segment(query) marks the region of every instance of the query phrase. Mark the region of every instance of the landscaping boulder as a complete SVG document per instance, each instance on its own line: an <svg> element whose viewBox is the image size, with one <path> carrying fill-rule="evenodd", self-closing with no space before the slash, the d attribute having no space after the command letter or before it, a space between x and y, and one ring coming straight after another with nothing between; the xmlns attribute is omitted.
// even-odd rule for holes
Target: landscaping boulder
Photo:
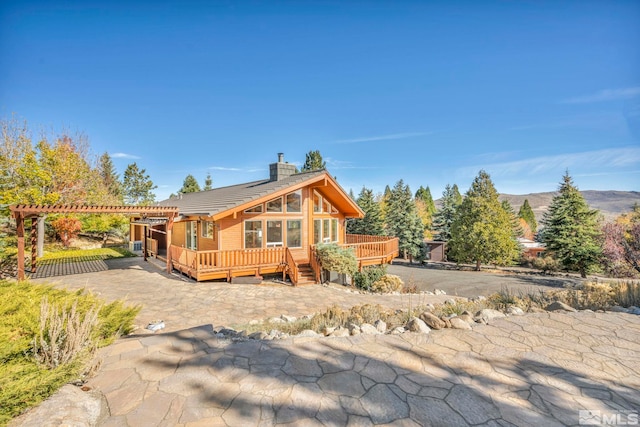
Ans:
<svg viewBox="0 0 640 427"><path fill-rule="evenodd" d="M288 323L296 322L297 318L293 316L290 316L283 314L279 317L283 320Z"/></svg>
<svg viewBox="0 0 640 427"><path fill-rule="evenodd" d="M470 330L472 329L470 324L466 321L458 317L453 317L449 319L451 326L454 329L465 329Z"/></svg>
<svg viewBox="0 0 640 427"><path fill-rule="evenodd" d="M390 334L396 335L405 333L406 331L404 327L398 326L391 330Z"/></svg>
<svg viewBox="0 0 640 427"><path fill-rule="evenodd" d="M419 317L424 323L432 329L439 330L446 327L446 323L430 312L425 311Z"/></svg>
<svg viewBox="0 0 640 427"><path fill-rule="evenodd" d="M380 333L377 328L372 325L368 323L365 323L360 326L360 330L362 334L373 335L381 334Z"/></svg>
<svg viewBox="0 0 640 427"><path fill-rule="evenodd" d="M412 332L429 333L430 329L425 322L420 319L416 317L412 317L408 322L406 326L406 329Z"/></svg>
<svg viewBox="0 0 640 427"><path fill-rule="evenodd" d="M374 322L374 325L379 332L381 333L385 333L387 330L387 324L383 321L380 319L379 319Z"/></svg>
<svg viewBox="0 0 640 427"><path fill-rule="evenodd" d="M524 311L519 307L515 306L509 306L506 311L508 315L514 315L519 316L524 315Z"/></svg>
<svg viewBox="0 0 640 427"><path fill-rule="evenodd" d="M349 330L347 328L339 327L332 332L331 333L329 336L334 337L348 337L350 334Z"/></svg>
<svg viewBox="0 0 640 427"><path fill-rule="evenodd" d="M361 332L361 327L353 323L348 324L348 328L350 335L359 335Z"/></svg>
<svg viewBox="0 0 640 427"><path fill-rule="evenodd" d="M309 329L305 329L295 336L300 337L315 337L320 336L319 334L314 331Z"/></svg>
<svg viewBox="0 0 640 427"><path fill-rule="evenodd" d="M473 317L470 313L466 312L465 312L458 316L459 319L463 320L468 323L472 325L475 324L475 321Z"/></svg>
<svg viewBox="0 0 640 427"><path fill-rule="evenodd" d="M483 323L488 323L494 319L499 318L503 318L507 316L498 310L490 309L482 309L476 313L475 318L477 322L479 320Z"/></svg>
<svg viewBox="0 0 640 427"><path fill-rule="evenodd" d="M628 309L621 306L611 306L608 311L622 313L628 313L629 311Z"/></svg>
<svg viewBox="0 0 640 427"><path fill-rule="evenodd" d="M560 301L555 301L547 306L545 309L547 311L560 311L574 312L578 311L574 308Z"/></svg>

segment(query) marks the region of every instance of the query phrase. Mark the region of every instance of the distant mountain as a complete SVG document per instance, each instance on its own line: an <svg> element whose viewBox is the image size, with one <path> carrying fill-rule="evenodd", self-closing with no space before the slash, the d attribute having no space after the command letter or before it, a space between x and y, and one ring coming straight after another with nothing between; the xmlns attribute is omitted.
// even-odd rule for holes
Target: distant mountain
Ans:
<svg viewBox="0 0 640 427"><path fill-rule="evenodd" d="M593 209L597 209L602 213L606 220L611 220L623 213L631 211L634 203L640 204L640 192L634 191L603 191L587 190L581 192L589 206ZM523 195L516 195L502 194L499 196L500 200L507 199L516 212L519 210L525 199L528 199L534 213L538 222L541 220L544 213L548 208L556 192L544 192L542 193L534 193Z"/></svg>
<svg viewBox="0 0 640 427"><path fill-rule="evenodd" d="M631 211L634 203L640 204L640 192L634 191L603 191L587 190L581 192L588 204L593 209L597 209L602 213L606 220L613 220L620 214ZM542 192L523 195L500 194L499 199L509 201L517 214L525 199L528 199L534 213L538 222L541 220L544 213L548 208L556 192ZM435 202L438 209L441 207L439 198Z"/></svg>

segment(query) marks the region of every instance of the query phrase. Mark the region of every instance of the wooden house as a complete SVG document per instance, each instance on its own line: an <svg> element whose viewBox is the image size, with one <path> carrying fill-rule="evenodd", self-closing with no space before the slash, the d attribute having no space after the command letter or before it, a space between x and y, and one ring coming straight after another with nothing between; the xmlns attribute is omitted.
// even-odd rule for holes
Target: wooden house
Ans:
<svg viewBox="0 0 640 427"><path fill-rule="evenodd" d="M278 273L289 277L293 284L318 282L320 271L314 245L321 243L333 243L354 248L360 267L391 262L398 254L398 238L346 234L346 219L363 217L363 212L326 170L297 173L295 166L284 162L283 155L279 154L278 161L270 165L270 178L201 192L183 194L159 203L159 205L177 207L179 213L169 230L167 221L161 218L146 218L132 222L132 244L147 254L166 258L167 264L199 281Z"/></svg>

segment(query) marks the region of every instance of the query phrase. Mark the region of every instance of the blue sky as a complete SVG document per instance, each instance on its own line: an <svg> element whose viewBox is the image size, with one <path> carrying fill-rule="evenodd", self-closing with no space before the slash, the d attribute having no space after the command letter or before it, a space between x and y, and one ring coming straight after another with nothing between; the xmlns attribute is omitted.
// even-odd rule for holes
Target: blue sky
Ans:
<svg viewBox="0 0 640 427"><path fill-rule="evenodd" d="M145 168L159 188L155 191L159 200L178 190L189 172L202 183L209 172L216 187L268 177L268 165L283 151L288 162L302 164L308 150L319 150L342 186L358 193L363 184L378 192L402 178L415 191L420 185L429 186L437 199L448 182L466 191L480 169L488 171L499 192L517 194L555 190L567 168L581 190L640 190L640 1L291 1L131 2L53 1L49 2L4 0L0 5L0 117L23 117L36 133L41 127L85 132L96 155L109 151L120 173L133 161Z"/></svg>

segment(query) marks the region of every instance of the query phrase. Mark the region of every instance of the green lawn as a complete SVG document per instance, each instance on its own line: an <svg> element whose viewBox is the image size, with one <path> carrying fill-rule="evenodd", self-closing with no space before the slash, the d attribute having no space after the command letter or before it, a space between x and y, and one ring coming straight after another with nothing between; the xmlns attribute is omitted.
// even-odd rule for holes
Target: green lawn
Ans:
<svg viewBox="0 0 640 427"><path fill-rule="evenodd" d="M128 257L134 257L137 255L124 248L98 248L96 249L64 249L52 252L45 252L43 256L38 259L40 263L45 265L49 262L71 262L84 261L101 260Z"/></svg>
<svg viewBox="0 0 640 427"><path fill-rule="evenodd" d="M120 334L128 334L141 307L126 307L121 300L106 304L93 295L84 291L71 292L54 288L48 285L33 284L25 281L21 282L0 281L0 426L6 425L10 419L20 414L26 409L39 403L55 392L59 387L72 380L79 378L88 367L91 356L89 351L80 352L70 363L51 369L39 364L34 357L33 342L40 329L40 311L43 298L59 307L69 308L73 301L77 301L78 312L85 313L92 307L99 306L98 323L91 333L92 342L99 347L109 344Z"/></svg>

